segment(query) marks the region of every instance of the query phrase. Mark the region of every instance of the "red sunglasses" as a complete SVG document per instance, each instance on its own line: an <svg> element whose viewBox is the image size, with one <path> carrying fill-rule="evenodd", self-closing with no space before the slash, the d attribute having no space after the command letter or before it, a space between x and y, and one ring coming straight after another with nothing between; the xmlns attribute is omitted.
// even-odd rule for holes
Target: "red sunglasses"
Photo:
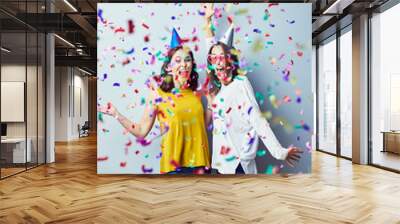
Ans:
<svg viewBox="0 0 400 224"><path fill-rule="evenodd" d="M224 59L229 59L230 57L230 55L215 55L209 54L207 58L209 62L214 63L216 63L217 61L226 60Z"/></svg>

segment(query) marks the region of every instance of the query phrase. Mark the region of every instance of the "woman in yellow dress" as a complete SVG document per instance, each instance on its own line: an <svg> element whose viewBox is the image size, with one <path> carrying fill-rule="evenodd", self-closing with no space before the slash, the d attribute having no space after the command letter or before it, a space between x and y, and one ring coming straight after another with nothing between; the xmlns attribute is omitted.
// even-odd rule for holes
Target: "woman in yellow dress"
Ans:
<svg viewBox="0 0 400 224"><path fill-rule="evenodd" d="M204 116L204 112L200 96L195 92L198 86L198 75L193 55L190 49L181 45L180 39L174 28L171 46L161 70L158 88L150 85L151 93L146 101L147 103L142 117L140 121L136 123L128 119L123 115L110 103L105 107L98 110L112 116L133 135L139 139L144 139L150 131L157 117L162 134L161 147L162 156L160 162L160 173L193 173L198 174L205 173L209 173L210 159Z"/></svg>

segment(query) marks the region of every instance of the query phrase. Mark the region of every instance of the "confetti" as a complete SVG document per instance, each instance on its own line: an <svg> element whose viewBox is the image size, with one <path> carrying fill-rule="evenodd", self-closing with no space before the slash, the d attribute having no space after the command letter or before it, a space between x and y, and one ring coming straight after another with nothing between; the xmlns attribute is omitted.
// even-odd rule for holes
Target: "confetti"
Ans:
<svg viewBox="0 0 400 224"><path fill-rule="evenodd" d="M249 140L248 145L252 145L254 142L256 138L254 137L253 137Z"/></svg>
<svg viewBox="0 0 400 224"><path fill-rule="evenodd" d="M150 40L150 39L149 35L145 35L147 36L144 36L144 42L149 42Z"/></svg>
<svg viewBox="0 0 400 224"><path fill-rule="evenodd" d="M205 12L203 11L197 10L198 14L201 16L205 16Z"/></svg>
<svg viewBox="0 0 400 224"><path fill-rule="evenodd" d="M264 21L265 19L265 21L269 19L270 15L267 9L266 8L265 13L263 19Z"/></svg>
<svg viewBox="0 0 400 224"><path fill-rule="evenodd" d="M147 100L143 97L141 97L140 105L143 105L141 106L145 105L146 101Z"/></svg>
<svg viewBox="0 0 400 224"><path fill-rule="evenodd" d="M181 167L180 166L178 162L174 160L172 160L171 159L170 164L174 166L176 170L177 169Z"/></svg>
<svg viewBox="0 0 400 224"><path fill-rule="evenodd" d="M303 52L301 51L297 51L297 55L300 57L304 56L303 55Z"/></svg>
<svg viewBox="0 0 400 224"><path fill-rule="evenodd" d="M121 27L120 27L116 29L115 28L114 33L125 32L125 29Z"/></svg>
<svg viewBox="0 0 400 224"><path fill-rule="evenodd" d="M295 22L295 20L286 20L286 22L288 22L290 24L294 24Z"/></svg>
<svg viewBox="0 0 400 224"><path fill-rule="evenodd" d="M101 9L99 9L97 15L102 23L105 24L106 22L102 15L103 14L103 10Z"/></svg>
<svg viewBox="0 0 400 224"><path fill-rule="evenodd" d="M128 20L128 33L131 34L135 32L135 26L133 21L132 20Z"/></svg>
<svg viewBox="0 0 400 224"><path fill-rule="evenodd" d="M258 157L262 157L262 156L266 155L266 150L258 150L256 154L257 154Z"/></svg>
<svg viewBox="0 0 400 224"><path fill-rule="evenodd" d="M230 25L231 23L232 25L233 20L232 16L228 16L227 19Z"/></svg>
<svg viewBox="0 0 400 224"><path fill-rule="evenodd" d="M211 121L207 128L208 131L212 131L213 129L213 125Z"/></svg>
<svg viewBox="0 0 400 224"><path fill-rule="evenodd" d="M264 48L263 40L260 38L259 38L255 40L252 46L252 51L256 53L257 53L263 50Z"/></svg>
<svg viewBox="0 0 400 224"><path fill-rule="evenodd" d="M147 29L149 29L149 26L147 24L143 23L142 22L142 26Z"/></svg>
<svg viewBox="0 0 400 224"><path fill-rule="evenodd" d="M278 173L279 172L277 168L278 167L276 167L272 165L268 165L264 173L269 175Z"/></svg>
<svg viewBox="0 0 400 224"><path fill-rule="evenodd" d="M256 100L260 103L258 104L263 105L264 101L264 97L263 94L259 93L261 92L256 92L255 94Z"/></svg>
<svg viewBox="0 0 400 224"><path fill-rule="evenodd" d="M124 51L124 54L131 54L135 52L135 48L132 48L128 51Z"/></svg>
<svg viewBox="0 0 400 224"><path fill-rule="evenodd" d="M143 166L142 164L141 169L144 174L148 173L152 173L153 171L153 169L151 168L146 168L144 164Z"/></svg>
<svg viewBox="0 0 400 224"><path fill-rule="evenodd" d="M103 157L99 157L98 156L97 161L106 161L110 158L107 156L101 156Z"/></svg>
<svg viewBox="0 0 400 224"><path fill-rule="evenodd" d="M310 142L308 140L305 145L306 145L306 147L310 153L312 151L312 147Z"/></svg>
<svg viewBox="0 0 400 224"><path fill-rule="evenodd" d="M125 145L125 147L129 147L132 146L132 141L130 139Z"/></svg>
<svg viewBox="0 0 400 224"><path fill-rule="evenodd" d="M128 162L120 162L120 167L126 167L127 163Z"/></svg>
<svg viewBox="0 0 400 224"><path fill-rule="evenodd" d="M103 122L104 121L103 118L103 113L102 112L98 112L98 118L99 122Z"/></svg>
<svg viewBox="0 0 400 224"><path fill-rule="evenodd" d="M285 118L278 116L277 116L272 119L272 123L276 125L277 124L281 125L288 134L289 132L289 134L293 132L293 126L291 125L290 124Z"/></svg>
<svg viewBox="0 0 400 224"><path fill-rule="evenodd" d="M263 115L261 116L269 120L270 119L272 118L272 114L271 111L268 111L264 112L260 115Z"/></svg>
<svg viewBox="0 0 400 224"><path fill-rule="evenodd" d="M112 86L116 87L120 87L120 83L116 82L112 84L114 85Z"/></svg>
<svg viewBox="0 0 400 224"><path fill-rule="evenodd" d="M291 98L288 96L284 96L283 101L286 103L290 103L291 102Z"/></svg>
<svg viewBox="0 0 400 224"><path fill-rule="evenodd" d="M104 73L102 78L99 80L103 81L107 79L108 75L105 73Z"/></svg>
<svg viewBox="0 0 400 224"><path fill-rule="evenodd" d="M147 141L146 139L142 138L138 138L137 137L136 142L143 146L147 146L151 144L151 141Z"/></svg>
<svg viewBox="0 0 400 224"><path fill-rule="evenodd" d="M253 108L252 106L248 109L247 113L249 116Z"/></svg>
<svg viewBox="0 0 400 224"><path fill-rule="evenodd" d="M253 32L257 33L261 33L262 31L256 28L252 30L254 31Z"/></svg>
<svg viewBox="0 0 400 224"><path fill-rule="evenodd" d="M228 147L222 146L220 150L220 155L226 155L230 153L231 149Z"/></svg>
<svg viewBox="0 0 400 224"><path fill-rule="evenodd" d="M231 156L225 159L227 162L233 161L233 160L237 159L237 157L233 155L234 156Z"/></svg>
<svg viewBox="0 0 400 224"><path fill-rule="evenodd" d="M236 16L243 15L248 13L248 9L240 9L238 10L234 13Z"/></svg>
<svg viewBox="0 0 400 224"><path fill-rule="evenodd" d="M278 109L279 105L278 100L277 100L275 95L273 94L272 93L269 97L269 100L274 108L277 109Z"/></svg>
<svg viewBox="0 0 400 224"><path fill-rule="evenodd" d="M122 66L123 64L124 66L130 63L130 59L128 58L127 58L122 62Z"/></svg>
<svg viewBox="0 0 400 224"><path fill-rule="evenodd" d="M155 98L155 103L159 103L163 102L163 98L161 97L157 97L159 98Z"/></svg>

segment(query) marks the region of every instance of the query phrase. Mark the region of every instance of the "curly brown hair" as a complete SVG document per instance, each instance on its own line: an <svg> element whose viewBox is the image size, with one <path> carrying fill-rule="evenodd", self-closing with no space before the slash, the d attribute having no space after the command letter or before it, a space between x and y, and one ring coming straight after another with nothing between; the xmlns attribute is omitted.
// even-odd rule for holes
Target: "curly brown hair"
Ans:
<svg viewBox="0 0 400 224"><path fill-rule="evenodd" d="M177 51L183 49L183 46L179 46L168 50L166 58L161 68L161 72L160 74L163 79L162 84L161 82L160 88L165 92L171 92L171 90L175 87L173 82L172 75L168 74L167 72L167 68L170 63L173 56ZM190 75L190 79L188 81L188 85L191 90L194 91L198 88L198 80L199 76L197 72L196 71L196 65L192 51L190 49L189 54L192 59L193 63L192 70Z"/></svg>

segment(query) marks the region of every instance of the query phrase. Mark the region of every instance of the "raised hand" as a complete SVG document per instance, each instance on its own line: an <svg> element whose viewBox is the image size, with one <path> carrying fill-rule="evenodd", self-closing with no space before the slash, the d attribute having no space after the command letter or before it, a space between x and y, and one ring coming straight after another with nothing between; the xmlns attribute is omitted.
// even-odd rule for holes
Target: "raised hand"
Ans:
<svg viewBox="0 0 400 224"><path fill-rule="evenodd" d="M303 152L300 148L294 147L289 147L288 155L287 156L285 161L289 166L294 167L294 164L299 161L301 153L303 153Z"/></svg>
<svg viewBox="0 0 400 224"><path fill-rule="evenodd" d="M100 106L97 108L99 112L101 112L107 115L109 115L113 117L116 117L119 113L117 109L113 106L111 102L108 102L106 106Z"/></svg>
<svg viewBox="0 0 400 224"><path fill-rule="evenodd" d="M202 4L202 8L203 8L205 13L205 17L207 20L211 20L211 19L214 14L214 3L204 3Z"/></svg>

